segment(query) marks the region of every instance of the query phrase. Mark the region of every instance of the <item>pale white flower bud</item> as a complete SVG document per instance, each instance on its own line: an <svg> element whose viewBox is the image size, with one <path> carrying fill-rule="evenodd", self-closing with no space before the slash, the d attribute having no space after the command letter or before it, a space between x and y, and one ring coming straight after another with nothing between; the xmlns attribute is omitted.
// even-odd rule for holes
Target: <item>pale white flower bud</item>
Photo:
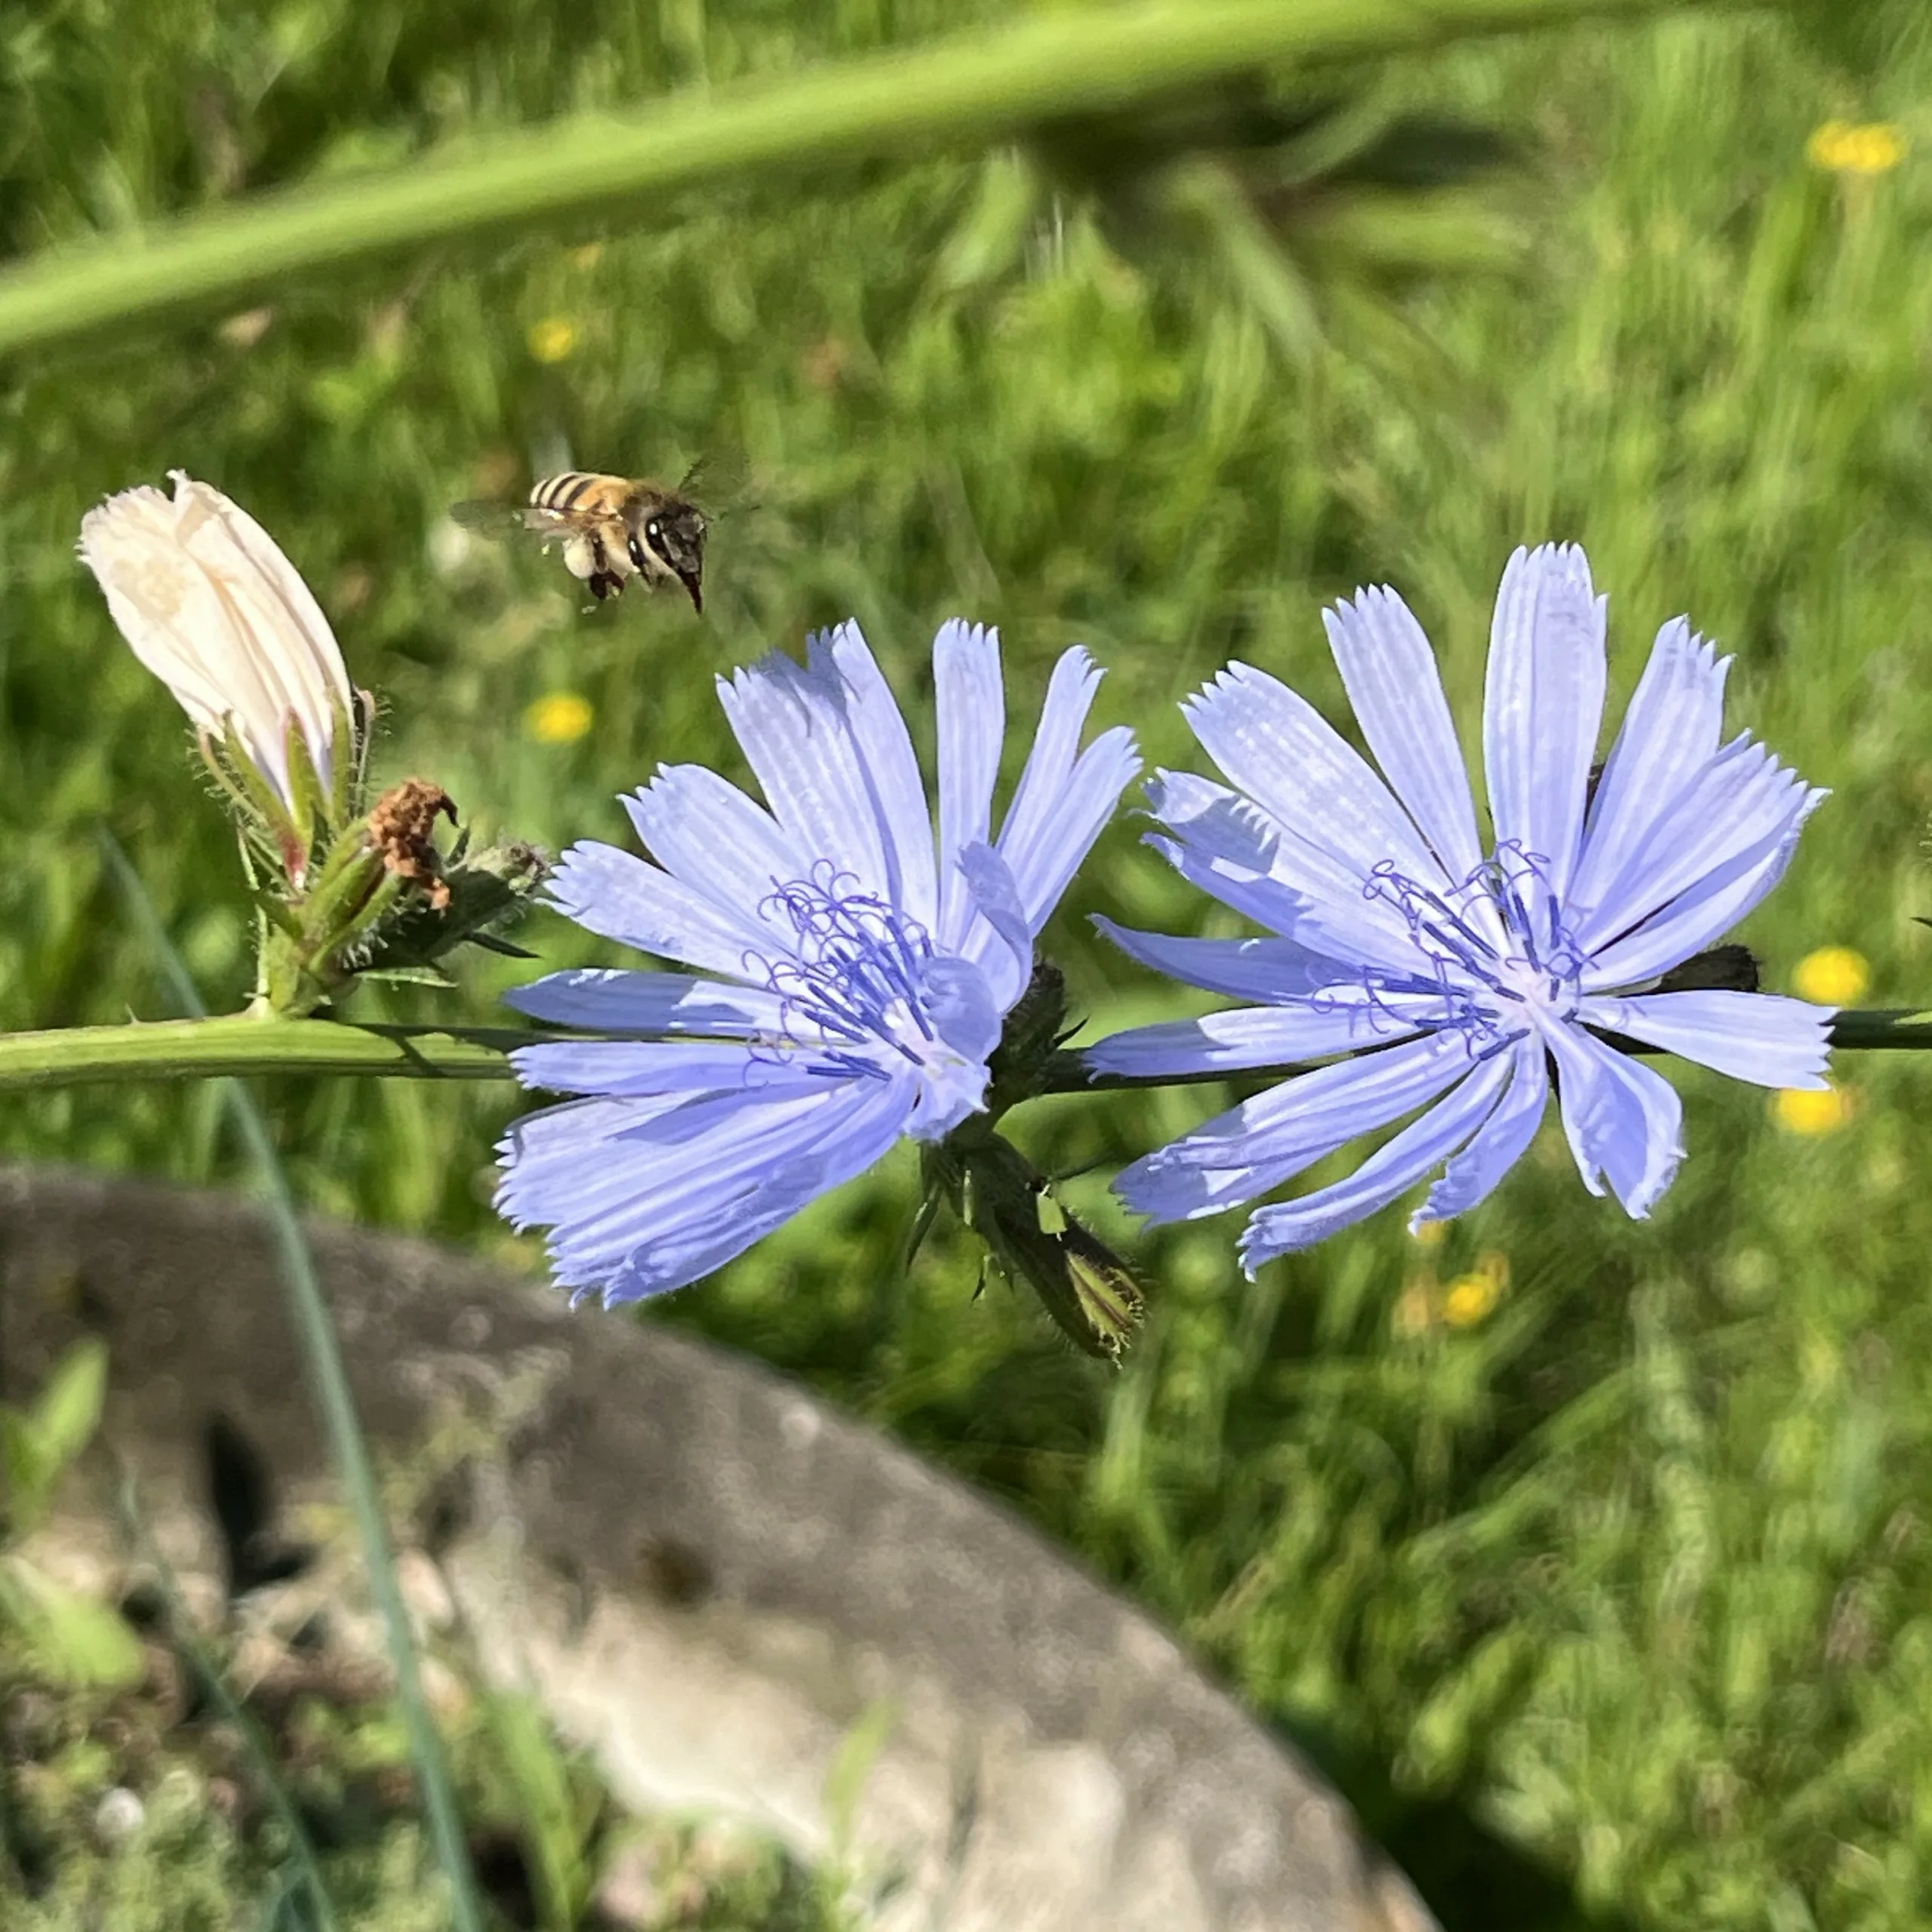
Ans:
<svg viewBox="0 0 1932 1932"><path fill-rule="evenodd" d="M103 587L112 618L140 660L165 682L196 726L219 736L226 724L285 806L294 808L285 739L291 720L306 746L325 795L331 785L337 718L355 715L352 688L329 624L313 595L277 545L251 517L215 488L173 471L174 499L145 485L112 496L83 518L78 551Z"/></svg>

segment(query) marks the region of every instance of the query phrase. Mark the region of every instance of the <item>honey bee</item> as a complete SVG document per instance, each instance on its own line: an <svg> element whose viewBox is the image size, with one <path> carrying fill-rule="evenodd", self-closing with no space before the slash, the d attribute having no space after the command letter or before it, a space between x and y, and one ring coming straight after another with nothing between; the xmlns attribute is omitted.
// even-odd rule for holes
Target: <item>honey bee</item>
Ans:
<svg viewBox="0 0 1932 1932"><path fill-rule="evenodd" d="M697 613L703 610L703 568L709 518L691 494L713 474L715 465L700 461L673 488L618 475L568 471L538 480L523 506L489 502L459 503L450 513L459 525L494 536L523 531L537 537L545 549L558 543L567 569L587 585L598 601L620 593L627 581L639 578L648 590L681 586Z"/></svg>

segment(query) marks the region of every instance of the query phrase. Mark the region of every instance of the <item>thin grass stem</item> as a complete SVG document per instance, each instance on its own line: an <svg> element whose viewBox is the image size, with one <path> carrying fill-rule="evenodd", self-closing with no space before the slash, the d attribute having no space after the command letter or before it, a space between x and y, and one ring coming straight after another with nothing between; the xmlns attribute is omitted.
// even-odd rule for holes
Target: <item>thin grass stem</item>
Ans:
<svg viewBox="0 0 1932 1932"><path fill-rule="evenodd" d="M371 1587L383 1624L430 1835L448 1882L454 1932L485 1932L485 1924L448 1765L423 1695L409 1623L382 1520L375 1478L337 1336L287 1177L264 1117L246 1088L232 1079L224 1083L224 1101L257 1172L285 1285L331 1441L334 1459L356 1524ZM195 1018L205 1017L198 994L133 868L112 834L102 833L104 858L156 959L176 1004Z"/></svg>
<svg viewBox="0 0 1932 1932"><path fill-rule="evenodd" d="M118 1494L119 1510L139 1555L152 1572L161 1597L169 1638L211 1703L236 1732L259 1786L287 1835L291 1854L315 1910L320 1932L336 1932L339 1923L324 1878L316 1849L278 1773L260 1723L232 1692L220 1669L202 1643L189 1615L173 1571L155 1543L139 1511L132 1475L124 1473Z"/></svg>

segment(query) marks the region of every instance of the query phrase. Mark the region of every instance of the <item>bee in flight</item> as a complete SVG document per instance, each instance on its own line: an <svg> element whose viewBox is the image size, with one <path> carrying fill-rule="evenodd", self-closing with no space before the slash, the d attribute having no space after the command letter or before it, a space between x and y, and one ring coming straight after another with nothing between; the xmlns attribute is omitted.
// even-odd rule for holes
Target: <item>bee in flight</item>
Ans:
<svg viewBox="0 0 1932 1932"><path fill-rule="evenodd" d="M681 586L698 612L703 612L703 568L709 518L691 494L712 466L701 461L673 488L645 480L609 474L568 471L538 480L521 507L485 501L458 504L450 514L463 527L497 536L524 531L537 537L546 550L558 542L568 570L588 586L599 602L621 592L627 580L638 577L649 590Z"/></svg>

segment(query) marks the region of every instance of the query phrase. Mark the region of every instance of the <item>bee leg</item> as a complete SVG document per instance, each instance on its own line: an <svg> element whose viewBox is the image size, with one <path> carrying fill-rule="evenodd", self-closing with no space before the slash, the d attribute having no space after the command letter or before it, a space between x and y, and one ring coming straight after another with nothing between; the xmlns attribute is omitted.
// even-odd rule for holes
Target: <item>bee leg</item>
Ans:
<svg viewBox="0 0 1932 1932"><path fill-rule="evenodd" d="M617 586L617 580L600 571L592 574L588 580L589 586L595 597L601 604Z"/></svg>

